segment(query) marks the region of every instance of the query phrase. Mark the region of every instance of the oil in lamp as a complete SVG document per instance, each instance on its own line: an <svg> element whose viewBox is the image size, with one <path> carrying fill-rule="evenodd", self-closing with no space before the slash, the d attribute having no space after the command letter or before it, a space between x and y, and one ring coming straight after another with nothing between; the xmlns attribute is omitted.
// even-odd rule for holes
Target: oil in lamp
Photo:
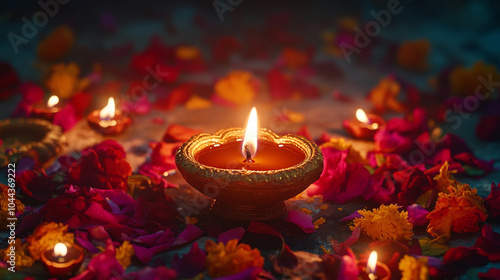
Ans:
<svg viewBox="0 0 500 280"><path fill-rule="evenodd" d="M323 169L323 157L318 147L311 141L301 136L288 134L280 137L268 129L258 129L257 122L257 114L255 108L251 112L246 128L232 128L221 130L214 134L202 133L194 136L182 145L176 154L176 164L178 169L187 182L197 190L214 199L211 209L215 214L229 220L249 221L254 220L266 220L283 216L286 210L284 201L298 194L319 178Z"/></svg>

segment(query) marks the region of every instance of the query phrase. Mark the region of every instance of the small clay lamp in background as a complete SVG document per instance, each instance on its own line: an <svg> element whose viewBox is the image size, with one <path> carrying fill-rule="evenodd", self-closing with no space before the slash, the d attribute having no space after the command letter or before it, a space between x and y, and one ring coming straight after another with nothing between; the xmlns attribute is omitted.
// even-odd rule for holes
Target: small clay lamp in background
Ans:
<svg viewBox="0 0 500 280"><path fill-rule="evenodd" d="M385 126L385 122L380 116L373 114L367 114L361 109L356 110L356 119L349 119L344 121L343 124L344 128L349 135L355 138L368 140L372 140L375 134L381 127Z"/></svg>
<svg viewBox="0 0 500 280"><path fill-rule="evenodd" d="M30 116L33 118L38 118L47 120L51 122L55 119L54 118L55 114L61 111L65 106L59 99L56 95L52 95L48 100L46 103L40 102L33 105Z"/></svg>
<svg viewBox="0 0 500 280"><path fill-rule="evenodd" d="M359 272L358 279L363 280L387 280L391 279L391 272L387 265L383 264L384 263L377 262L377 251L372 251L368 259L361 259L357 261L357 265Z"/></svg>
<svg viewBox="0 0 500 280"><path fill-rule="evenodd" d="M120 110L116 110L114 98L110 97L108 100L108 104L101 110L96 110L91 113L87 118L90 127L97 131L101 132L106 135L115 135L120 133L130 125L131 119L122 112Z"/></svg>
<svg viewBox="0 0 500 280"><path fill-rule="evenodd" d="M41 259L49 271L50 275L56 277L66 276L70 276L78 269L81 264L83 260L84 254L83 249L79 246L75 244L63 243L57 243L53 248L49 248L41 254Z"/></svg>

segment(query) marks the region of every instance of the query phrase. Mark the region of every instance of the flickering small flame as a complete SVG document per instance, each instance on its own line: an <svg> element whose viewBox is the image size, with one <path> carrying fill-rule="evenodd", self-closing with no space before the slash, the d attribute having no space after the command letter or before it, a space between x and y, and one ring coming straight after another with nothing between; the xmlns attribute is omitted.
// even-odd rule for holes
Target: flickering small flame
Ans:
<svg viewBox="0 0 500 280"><path fill-rule="evenodd" d="M242 145L242 154L245 158L250 159L254 157L256 153L257 149L257 144L258 128L257 121L258 123L256 108L254 107L251 111L247 124L245 131L245 134Z"/></svg>
<svg viewBox="0 0 500 280"><path fill-rule="evenodd" d="M363 123L368 124L370 123L368 118L365 112L361 109L357 109L356 113L356 117L359 121Z"/></svg>
<svg viewBox="0 0 500 280"><path fill-rule="evenodd" d="M111 119L115 117L115 102L113 97L111 97L108 99L108 103L106 107L105 107L101 110L99 115L101 120L106 120Z"/></svg>
<svg viewBox="0 0 500 280"><path fill-rule="evenodd" d="M380 126L379 125L378 123L371 123L363 109L357 109L356 114L356 118L361 122L368 125L371 125L372 129L376 129Z"/></svg>
<svg viewBox="0 0 500 280"><path fill-rule="evenodd" d="M65 257L67 253L67 246L65 244L61 243L57 243L54 248L54 256L57 257Z"/></svg>
<svg viewBox="0 0 500 280"><path fill-rule="evenodd" d="M377 253L376 251L372 251L368 259L367 265L367 269L369 273L370 274L375 274L377 262Z"/></svg>
<svg viewBox="0 0 500 280"><path fill-rule="evenodd" d="M52 95L48 100L47 105L48 108L51 108L59 103L59 99L56 95Z"/></svg>

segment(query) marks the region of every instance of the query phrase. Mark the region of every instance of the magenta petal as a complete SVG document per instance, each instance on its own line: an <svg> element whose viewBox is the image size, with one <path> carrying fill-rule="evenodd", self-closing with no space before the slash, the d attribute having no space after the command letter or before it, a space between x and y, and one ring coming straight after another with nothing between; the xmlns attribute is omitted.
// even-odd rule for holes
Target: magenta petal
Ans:
<svg viewBox="0 0 500 280"><path fill-rule="evenodd" d="M140 236L134 239L135 242L141 243L145 244L149 246L153 246L154 245L156 240L161 237L164 233L163 231L158 231L156 232L151 234Z"/></svg>
<svg viewBox="0 0 500 280"><path fill-rule="evenodd" d="M172 260L172 268L177 271L179 278L191 278L203 271L205 265L206 255L204 251L200 249L198 243L194 242L189 252L180 258L176 253Z"/></svg>
<svg viewBox="0 0 500 280"><path fill-rule="evenodd" d="M156 267L154 268L150 267L146 267L140 271L127 274L125 278L123 279L145 280L157 279L168 280L173 280L177 279L177 276L175 271L164 266L159 266L161 267Z"/></svg>
<svg viewBox="0 0 500 280"><path fill-rule="evenodd" d="M237 239L239 241L243 236L245 232L245 229L241 227L236 227L222 233L217 237L217 241L222 243L227 244L227 242L233 239Z"/></svg>
<svg viewBox="0 0 500 280"><path fill-rule="evenodd" d="M248 267L248 268L241 272L233 275L215 278L214 280L252 280L259 279L259 274L263 273L263 269L258 267ZM267 279L275 279L273 278L264 278Z"/></svg>
<svg viewBox="0 0 500 280"><path fill-rule="evenodd" d="M190 242L198 238L202 235L203 231L194 225L190 224L179 234L179 235L173 245L174 246Z"/></svg>
<svg viewBox="0 0 500 280"><path fill-rule="evenodd" d="M287 221L295 224L299 226L303 231L307 233L311 233L315 232L315 228L313 223L312 221L312 217L300 211L294 210L289 210L288 212Z"/></svg>
<svg viewBox="0 0 500 280"><path fill-rule="evenodd" d="M422 226L427 224L428 222L427 215L429 211L423 207L417 204L412 204L407 207L408 216L408 220L414 225L412 226Z"/></svg>
<svg viewBox="0 0 500 280"><path fill-rule="evenodd" d="M340 220L340 222L350 222L352 221L356 218L360 218L362 217L361 213L360 215L357 209L356 211L355 211L351 214L350 215L345 217Z"/></svg>
<svg viewBox="0 0 500 280"><path fill-rule="evenodd" d="M351 236L344 241L344 242L337 244L332 243L332 248L335 252L336 253L340 255L344 255L348 254L349 250L347 249L349 248L355 243L359 240L361 229L361 227L357 226L354 230Z"/></svg>
<svg viewBox="0 0 500 280"><path fill-rule="evenodd" d="M133 244L132 244L134 251L135 256L144 264L149 263L153 256L153 253L147 248Z"/></svg>
<svg viewBox="0 0 500 280"><path fill-rule="evenodd" d="M248 232L260 234L266 234L275 236L281 239L283 239L283 237L281 233L276 230L268 224L261 222L253 221L248 225L247 230Z"/></svg>
<svg viewBox="0 0 500 280"><path fill-rule="evenodd" d="M84 213L84 215L88 216L90 219L107 222L108 223L118 223L118 219L109 212L105 210L102 206L95 202L92 202L91 204Z"/></svg>
<svg viewBox="0 0 500 280"><path fill-rule="evenodd" d="M89 240L88 238L88 234L85 232L76 232L75 235L75 239L77 242L79 244L84 248L91 253L96 254L100 252Z"/></svg>

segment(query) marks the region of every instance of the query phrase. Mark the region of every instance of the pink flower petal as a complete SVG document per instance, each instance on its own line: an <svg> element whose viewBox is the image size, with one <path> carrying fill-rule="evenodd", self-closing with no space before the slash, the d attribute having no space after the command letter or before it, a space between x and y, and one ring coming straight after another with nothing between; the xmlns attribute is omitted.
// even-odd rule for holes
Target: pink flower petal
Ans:
<svg viewBox="0 0 500 280"><path fill-rule="evenodd" d="M99 221L103 221L109 223L118 223L118 219L109 212L102 208L102 206L95 202L92 202L85 212L84 211L84 215L88 216L91 219Z"/></svg>
<svg viewBox="0 0 500 280"><path fill-rule="evenodd" d="M428 210L421 206L417 204L412 204L407 207L408 216L408 220L414 225L412 226L421 226L426 225L429 221L426 216L429 212Z"/></svg>
<svg viewBox="0 0 500 280"><path fill-rule="evenodd" d="M315 228L313 223L312 221L312 217L300 211L294 210L289 210L288 212L287 221L295 224L299 226L303 231L307 233L311 233L315 232Z"/></svg>
<svg viewBox="0 0 500 280"><path fill-rule="evenodd" d="M179 235L173 245L174 246L190 242L200 237L203 233L201 229L200 229L196 226L192 224L189 224Z"/></svg>
<svg viewBox="0 0 500 280"><path fill-rule="evenodd" d="M356 211L355 211L351 214L350 215L345 217L340 220L340 222L350 222L352 221L356 218L360 218L362 217L361 213L360 215L357 209Z"/></svg>
<svg viewBox="0 0 500 280"><path fill-rule="evenodd" d="M217 241L220 243L221 242L225 244L227 244L227 242L233 239L241 240L245 232L245 229L241 227L236 227L222 233L217 237Z"/></svg>
<svg viewBox="0 0 500 280"><path fill-rule="evenodd" d="M194 242L189 252L181 257L179 257L176 253L173 257L171 267L178 272L178 278L191 278L195 276L203 271L205 265L206 255L204 251L200 249L198 243Z"/></svg>

